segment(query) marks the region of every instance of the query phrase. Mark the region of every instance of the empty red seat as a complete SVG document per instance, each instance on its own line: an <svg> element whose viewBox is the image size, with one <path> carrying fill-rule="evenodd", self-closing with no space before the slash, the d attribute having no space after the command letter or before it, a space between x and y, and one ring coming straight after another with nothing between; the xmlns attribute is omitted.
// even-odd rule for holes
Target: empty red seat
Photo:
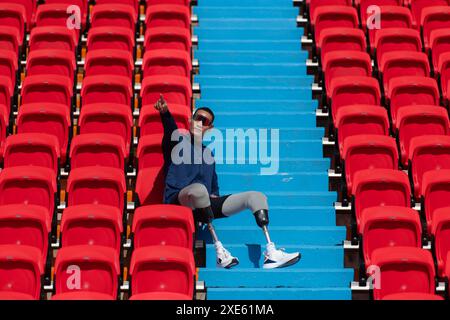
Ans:
<svg viewBox="0 0 450 320"><path fill-rule="evenodd" d="M438 135L423 135L410 140L409 159L411 162L411 172L414 185L416 199L419 198L422 184L423 176L427 171L433 170L450 169L450 136Z"/></svg>
<svg viewBox="0 0 450 320"><path fill-rule="evenodd" d="M1 50L8 50L14 52L15 56L18 56L20 47L21 45L19 41L20 41L20 35L18 30L14 28L2 26L0 29L0 46Z"/></svg>
<svg viewBox="0 0 450 320"><path fill-rule="evenodd" d="M34 300L36 299L32 296L31 295L17 292L5 291L0 291L0 300L16 300L14 301L21 300Z"/></svg>
<svg viewBox="0 0 450 320"><path fill-rule="evenodd" d="M5 142L3 151L4 165L5 168L30 165L52 169L57 176L58 174L60 151L60 147L57 138L52 135L41 133L22 133L20 134L10 135Z"/></svg>
<svg viewBox="0 0 450 320"><path fill-rule="evenodd" d="M351 106L341 107L337 113L336 118L335 126L337 130L337 135L340 153L343 154L343 150L344 142L347 137L364 134L377 135L389 135L389 121L386 109L380 106L364 105L353 105Z"/></svg>
<svg viewBox="0 0 450 320"><path fill-rule="evenodd" d="M6 245L2 245L0 248L0 286L3 296L11 295L11 296L21 300L30 299L38 300L40 298L41 290L41 277L44 271L44 267L41 261L41 252L36 248L28 246Z"/></svg>
<svg viewBox="0 0 450 320"><path fill-rule="evenodd" d="M386 247L412 247L421 248L422 244L421 232L421 223L419 213L411 208L392 206L381 206L377 207L371 207L366 209L362 212L361 223L359 230L363 236L363 248L365 264L367 267L371 265L371 256L374 250Z"/></svg>
<svg viewBox="0 0 450 320"><path fill-rule="evenodd" d="M380 98L381 94L378 82L375 78L369 77L363 77L352 76L348 77L340 77L331 81L328 98L331 103L331 110L334 121L340 107L357 104L376 105L380 105Z"/></svg>
<svg viewBox="0 0 450 320"><path fill-rule="evenodd" d="M133 58L130 52L122 50L94 50L87 53L85 61L85 77L91 76L104 75L111 75L127 77L131 83L132 79L133 81L134 64Z"/></svg>
<svg viewBox="0 0 450 320"><path fill-rule="evenodd" d="M368 12L368 8L372 6L380 6L378 7L387 6L402 6L403 4L403 0L355 0L355 5L360 8L361 17L362 21L367 20L367 16L372 12Z"/></svg>
<svg viewBox="0 0 450 320"><path fill-rule="evenodd" d="M122 214L118 208L105 205L80 205L70 206L65 209L62 216L61 225L61 242L63 247L82 245L97 246L102 246L112 248L119 254L121 247L121 235L123 231Z"/></svg>
<svg viewBox="0 0 450 320"><path fill-rule="evenodd" d="M400 293L396 294L390 294L383 297L382 300L421 300L419 301L428 300L444 300L444 298L438 295L433 294L419 293Z"/></svg>
<svg viewBox="0 0 450 320"><path fill-rule="evenodd" d="M194 288L195 264L192 250L186 248L170 246L153 246L149 247L145 247L134 250L130 266L131 286L131 291L132 295L154 292L170 292L188 295L193 299Z"/></svg>
<svg viewBox="0 0 450 320"><path fill-rule="evenodd" d="M124 50L130 52L134 57L134 46L135 44L133 31L127 28L115 27L98 27L90 30L88 34L87 42L87 46L89 51L96 50L102 50L111 49Z"/></svg>
<svg viewBox="0 0 450 320"><path fill-rule="evenodd" d="M83 107L84 105L96 103L113 103L129 105L131 109L131 100L133 92L132 86L129 78L121 76L105 75L100 75L96 76L84 77L81 95Z"/></svg>
<svg viewBox="0 0 450 320"><path fill-rule="evenodd" d="M125 199L126 188L124 170L106 167L102 167L100 171L95 165L90 167L84 167L71 170L67 184L67 202L69 206L83 204L100 204L113 206L118 208L123 213L126 206Z"/></svg>
<svg viewBox="0 0 450 320"><path fill-rule="evenodd" d="M31 51L43 49L46 50L50 49L65 50L70 51L74 53L77 46L77 38L76 33L66 27L62 26L47 26L43 27L37 27L32 30L30 34L29 46L29 50Z"/></svg>
<svg viewBox="0 0 450 320"><path fill-rule="evenodd" d="M157 245L164 245L182 247L189 249L193 249L193 234L195 231L194 223L192 214L192 210L186 207L171 205L150 205L137 208L134 214L132 229L134 245L134 249Z"/></svg>
<svg viewBox="0 0 450 320"><path fill-rule="evenodd" d="M107 294L100 293L88 291L81 291L69 292L71 291L63 293L52 295L51 300L90 300L88 301L97 300L115 300L111 295Z"/></svg>
<svg viewBox="0 0 450 320"><path fill-rule="evenodd" d="M435 79L424 77L403 76L405 77L397 77L390 80L389 89L386 94L389 101L391 116L393 122L396 122L398 110L403 107L414 105L434 105L439 106L439 102L440 96L438 87Z"/></svg>
<svg viewBox="0 0 450 320"><path fill-rule="evenodd" d="M391 79L401 76L430 77L430 68L427 55L421 52L397 52L388 52L384 54L379 62L379 69L382 74L383 84L386 92L388 90L388 85Z"/></svg>
<svg viewBox="0 0 450 320"><path fill-rule="evenodd" d="M37 9L34 24L38 27L54 26L65 27L67 28L68 24L68 20L69 20L72 13L71 11L68 11L68 4L60 3L52 3L48 4L46 3L38 6ZM74 28L73 30L78 37L79 33L78 29Z"/></svg>
<svg viewBox="0 0 450 320"><path fill-rule="evenodd" d="M371 49L373 53L376 48L376 55L377 61L380 61L384 53L394 51L418 52L422 52L422 43L421 39L420 34L417 30L404 28L399 29L395 28L391 28L387 29L382 29L377 32L375 36L375 47Z"/></svg>
<svg viewBox="0 0 450 320"><path fill-rule="evenodd" d="M449 48L449 52L445 53L440 56L438 69L438 73L440 77L440 83L442 91L444 97L448 97L448 90L447 90L450 84L450 50Z"/></svg>
<svg viewBox="0 0 450 320"><path fill-rule="evenodd" d="M0 48L0 74L11 79L11 83L12 83L14 87L16 83L16 77L18 70L18 61L17 56L13 51L9 50L1 50Z"/></svg>
<svg viewBox="0 0 450 320"><path fill-rule="evenodd" d="M46 133L54 136L59 140L61 163L64 163L66 158L67 153L69 136L71 129L70 111L68 109L65 105L50 103L36 103L34 104L23 104L19 109L17 120L17 131L19 134L26 133Z"/></svg>
<svg viewBox="0 0 450 320"><path fill-rule="evenodd" d="M32 19L35 13L37 4L37 1L33 0L19 0L14 2L12 2L21 5L22 5L25 10L26 17L27 27L28 31L30 28L30 22L34 19Z"/></svg>
<svg viewBox="0 0 450 320"><path fill-rule="evenodd" d="M339 6L329 5L318 7L314 12L314 14L311 18L311 25L314 31L314 35L316 40L320 38L321 31L330 28L358 28L359 25L358 16L356 9L350 6Z"/></svg>
<svg viewBox="0 0 450 320"><path fill-rule="evenodd" d="M73 94L73 85L70 78L52 74L45 75L27 76L23 82L21 94L21 104L42 103L53 103L65 105L68 110L71 110Z"/></svg>
<svg viewBox="0 0 450 320"><path fill-rule="evenodd" d="M424 211L427 223L428 232L431 233L431 229L435 214L436 211L441 208L450 207L450 170L447 169L443 170L432 170L428 171L423 174L421 189L420 194L423 199L422 211Z"/></svg>
<svg viewBox="0 0 450 320"><path fill-rule="evenodd" d="M74 169L82 167L95 166L102 166L123 169L125 168L125 159L126 153L124 141L118 135L101 133L93 133L89 134L76 135L72 140L70 153L71 165L71 169Z"/></svg>
<svg viewBox="0 0 450 320"><path fill-rule="evenodd" d="M150 135L141 136L139 140L136 156L138 161L138 168L139 170L147 168L163 166L164 162L162 147L163 134L148 134Z"/></svg>
<svg viewBox="0 0 450 320"><path fill-rule="evenodd" d="M190 78L192 69L191 62L190 53L179 50L152 50L145 53L142 65L143 75L144 78L151 76L162 75L169 75L182 76Z"/></svg>
<svg viewBox="0 0 450 320"><path fill-rule="evenodd" d="M67 9L70 6L74 5L80 8L81 20L81 26L83 30L86 24L88 7L88 2L87 2L83 0L45 0L46 5L47 4L66 4ZM74 10L71 10L70 14L74 14Z"/></svg>
<svg viewBox="0 0 450 320"><path fill-rule="evenodd" d="M12 100L14 92L13 93L14 88L10 78L5 76L0 76L0 105L3 105L6 109L9 116L9 112L10 114L12 104Z"/></svg>
<svg viewBox="0 0 450 320"><path fill-rule="evenodd" d="M408 159L411 139L419 136L428 135L450 135L449 125L450 126L446 109L445 108L433 106L410 106L408 107L402 108L398 111L396 127L398 128L398 137L402 162L405 167L408 166Z"/></svg>
<svg viewBox="0 0 450 320"><path fill-rule="evenodd" d="M450 51L450 28L443 29L438 29L431 32L430 37L430 41L432 61L434 70L436 74L439 72L440 60L441 55L448 54Z"/></svg>
<svg viewBox="0 0 450 320"><path fill-rule="evenodd" d="M186 77L172 76L153 76L151 77L146 77L142 82L141 92L140 93L142 105L147 105L156 103L162 93L168 104L178 104L190 107L191 105L192 92L190 80Z"/></svg>
<svg viewBox="0 0 450 320"><path fill-rule="evenodd" d="M7 245L28 246L36 248L40 251L40 260L42 265L45 265L47 258L49 240L49 236L51 229L51 221L46 209L40 206L35 205L15 204L10 205L4 205L0 206L0 245Z"/></svg>
<svg viewBox="0 0 450 320"><path fill-rule="evenodd" d="M141 107L139 121L139 131L141 137L151 134L163 134L164 131L159 112L151 105L145 105ZM169 104L169 108L170 112L174 119L179 129L189 129L189 120L191 116L190 109L185 105Z"/></svg>
<svg viewBox="0 0 450 320"><path fill-rule="evenodd" d="M127 158L130 149L133 121L131 110L128 105L124 105L112 103L99 103L97 104L90 104L83 107L81 111L78 124L80 129L80 134L95 133L103 133L119 135L123 140L125 145Z"/></svg>
<svg viewBox="0 0 450 320"><path fill-rule="evenodd" d="M156 5L148 6L146 12L146 19L145 24L148 29L160 27L176 27L190 29L191 21L190 16L191 16L189 7L181 5L176 5L165 4L161 5Z"/></svg>
<svg viewBox="0 0 450 320"><path fill-rule="evenodd" d="M345 163L345 174L348 192L351 193L355 174L359 171L369 169L398 169L398 153L395 139L388 136L378 135L356 135L345 138L342 156Z"/></svg>
<svg viewBox="0 0 450 320"><path fill-rule="evenodd" d="M5 106L4 105L0 105L0 146L2 145L6 137L8 131L9 125L9 113Z"/></svg>
<svg viewBox="0 0 450 320"><path fill-rule="evenodd" d="M56 194L57 190L56 181L56 176L52 169L41 167L22 166L18 167L7 168L1 171L0 176L0 205L15 204L29 204L42 206L46 209L50 220L52 220L55 207L56 207Z"/></svg>
<svg viewBox="0 0 450 320"><path fill-rule="evenodd" d="M320 35L319 39L316 39L317 50L317 54L320 56L322 61L324 60L324 56L329 52L336 51L341 51L344 47L346 51L358 51L365 52L367 47L364 33L362 30L355 28L329 28L322 31Z"/></svg>
<svg viewBox="0 0 450 320"><path fill-rule="evenodd" d="M191 295L183 294L168 292L151 292L147 293L137 294L130 297L129 300L192 300L192 296Z"/></svg>
<svg viewBox="0 0 450 320"><path fill-rule="evenodd" d="M107 294L114 298L117 297L119 283L118 279L120 272L119 258L117 253L114 249L102 246L86 245L72 246L64 247L58 250L55 263L55 290L57 294L80 291L86 291Z"/></svg>
<svg viewBox="0 0 450 320"><path fill-rule="evenodd" d="M27 71L26 69L27 76L45 75L52 74L68 77L73 84L76 65L76 63L74 55L68 55L66 51L62 50L55 50L39 50L31 51L28 56L27 63Z"/></svg>
<svg viewBox="0 0 450 320"><path fill-rule="evenodd" d="M434 250L437 262L438 272L439 276L444 277L445 269L446 264L448 263L447 258L449 252L450 254L450 207L443 207L435 210L431 227L431 233L434 239Z"/></svg>
<svg viewBox="0 0 450 320"><path fill-rule="evenodd" d="M156 28L151 28L146 30L144 44L146 50L154 50L163 49L182 50L187 52L191 52L191 35L190 30L184 28L172 27L160 27Z"/></svg>
<svg viewBox="0 0 450 320"><path fill-rule="evenodd" d="M97 0L96 3L96 5L113 5L118 4L127 5L133 7L136 12L139 12L139 0Z"/></svg>
<svg viewBox="0 0 450 320"><path fill-rule="evenodd" d="M380 169L369 169L356 172L354 176L352 194L354 195L355 203L354 207L357 225L359 225L363 210L370 207L383 206L398 206L409 207L410 205L411 194L408 176L403 172L398 170Z"/></svg>
<svg viewBox="0 0 450 320"><path fill-rule="evenodd" d="M414 19L417 25L420 25L421 18L423 9L428 7L435 6L445 6L450 5L450 1L446 0L432 0L434 1L426 0L405 0L405 5L409 5L413 14Z"/></svg>
<svg viewBox="0 0 450 320"><path fill-rule="evenodd" d="M94 6L92 10L91 17L91 24L92 28L103 27L116 27L127 28L135 32L136 23L137 19L137 13L136 9L130 6L125 4L106 3L104 4L99 4Z"/></svg>
<svg viewBox="0 0 450 320"><path fill-rule="evenodd" d="M190 6L191 4L191 0L146 0L145 2L147 6L153 5L168 4L172 4Z"/></svg>
<svg viewBox="0 0 450 320"><path fill-rule="evenodd" d="M423 9L422 12L421 23L423 35L424 45L425 49L429 49L431 44L430 39L431 32L435 30L442 29L450 28L450 6L434 6L428 7Z"/></svg>
<svg viewBox="0 0 450 320"><path fill-rule="evenodd" d="M372 255L372 264L379 267L379 277L380 285L374 287L373 294L375 300L379 300L390 294L411 292L418 293L422 293L435 294L435 275L433 258L430 252L421 248L403 247L394 247L392 248L381 248L374 251Z"/></svg>
<svg viewBox="0 0 450 320"><path fill-rule="evenodd" d="M306 4L309 10L309 15L313 17L316 8L323 6L335 5L348 6L352 6L352 0L306 0Z"/></svg>
<svg viewBox="0 0 450 320"><path fill-rule="evenodd" d="M329 88L332 80L339 77L346 76L372 76L372 64L370 56L366 52L350 51L333 51L325 54L322 64L322 68L325 73L325 84L326 88Z"/></svg>
<svg viewBox="0 0 450 320"><path fill-rule="evenodd" d="M29 20L27 20L26 11L25 7L17 3L2 2L0 5L0 27L9 27L14 28L18 30L20 36L19 43L23 43L23 38L25 33L26 27L26 23L29 23Z"/></svg>

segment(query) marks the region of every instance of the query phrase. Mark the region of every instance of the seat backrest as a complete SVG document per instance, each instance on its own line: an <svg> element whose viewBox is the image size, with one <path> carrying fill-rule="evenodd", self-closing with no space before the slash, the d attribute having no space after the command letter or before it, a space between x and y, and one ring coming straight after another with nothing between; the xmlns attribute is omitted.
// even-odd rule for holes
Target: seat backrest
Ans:
<svg viewBox="0 0 450 320"><path fill-rule="evenodd" d="M70 111L72 100L73 88L71 80L67 77L47 74L48 75L27 76L23 82L21 97L21 104L40 103L54 103L66 105Z"/></svg>
<svg viewBox="0 0 450 320"><path fill-rule="evenodd" d="M125 4L120 4L108 3L94 6L91 15L91 24L92 28L101 27L115 27L128 28L134 32L137 18L136 14L136 10L130 6Z"/></svg>
<svg viewBox="0 0 450 320"><path fill-rule="evenodd" d="M443 29L439 29L435 30L430 33L430 39L431 53L433 65L436 74L439 72L440 59L442 55L448 54L450 51L450 28Z"/></svg>
<svg viewBox="0 0 450 320"><path fill-rule="evenodd" d="M163 136L160 134L153 134L142 136L139 140L139 142L136 156L138 160L138 170L154 167L159 167L164 165L164 158L162 149L162 145Z"/></svg>
<svg viewBox="0 0 450 320"><path fill-rule="evenodd" d="M449 87L450 83L450 50L449 48L449 52L441 55L440 58L438 70L440 77L441 82L440 80L441 87L443 94L444 97L448 97L448 93L447 88Z"/></svg>
<svg viewBox="0 0 450 320"><path fill-rule="evenodd" d="M139 170L136 181L135 191L140 204L142 206L154 204L163 204L163 199L165 184L165 174L164 165L161 164L160 166L154 166Z"/></svg>
<svg viewBox="0 0 450 320"><path fill-rule="evenodd" d="M101 75L97 76L84 77L83 84L81 95L83 106L88 104L97 103L113 103L130 105L132 93L131 82L127 77L107 75Z"/></svg>
<svg viewBox="0 0 450 320"><path fill-rule="evenodd" d="M21 4L15 3L7 3L2 2L0 5L0 27L10 27L18 30L20 37L20 42L24 41L23 40L23 36L25 31L25 24L27 20L25 8Z"/></svg>
<svg viewBox="0 0 450 320"><path fill-rule="evenodd" d="M168 104L175 104L184 105L190 107L191 105L192 91L190 82L188 78L175 76L155 76L144 78L142 83L141 94L142 105L152 105L157 102L161 94L163 94L164 98Z"/></svg>
<svg viewBox="0 0 450 320"><path fill-rule="evenodd" d="M94 29L91 29L88 34L87 45L89 51L98 50L104 50L111 49L124 50L133 54L135 42L134 41L134 35L133 31L127 28L115 27L98 27Z"/></svg>
<svg viewBox="0 0 450 320"><path fill-rule="evenodd" d="M134 9L137 13L139 11L138 7L139 5L139 1L137 0L98 0L96 3L96 5L106 5L117 4L128 5L134 8Z"/></svg>
<svg viewBox="0 0 450 320"><path fill-rule="evenodd" d="M417 25L419 25L421 21L421 18L423 9L428 7L435 6L445 6L450 5L450 2L447 0L435 0L431 1L427 0L407 0L409 3L414 18Z"/></svg>
<svg viewBox="0 0 450 320"><path fill-rule="evenodd" d="M16 83L16 74L18 70L17 67L18 66L17 61L17 57L13 51L9 50L1 50L0 48L0 73L1 75L11 79L11 83L14 84Z"/></svg>
<svg viewBox="0 0 450 320"><path fill-rule="evenodd" d="M151 76L162 75L172 75L177 76L190 77L192 68L191 66L190 57L189 53L179 50L152 50L145 53L142 66L144 78Z"/></svg>
<svg viewBox="0 0 450 320"><path fill-rule="evenodd" d="M424 198L423 204L427 223L428 232L431 232L431 228L435 213L437 209L446 207L450 207L450 170L446 169L441 170L431 170L424 173L422 179L422 183L421 187L420 196Z"/></svg>
<svg viewBox="0 0 450 320"><path fill-rule="evenodd" d="M421 23L425 48L430 48L430 36L432 31L440 29L446 29L450 28L450 6L446 5L447 6L435 6L424 8L422 11Z"/></svg>
<svg viewBox="0 0 450 320"><path fill-rule="evenodd" d="M313 17L316 8L323 6L335 5L348 6L352 6L352 0L306 0L307 7L309 8L309 15Z"/></svg>
<svg viewBox="0 0 450 320"><path fill-rule="evenodd" d="M133 75L134 68L134 64L132 56L129 52L122 50L95 50L87 52L85 63L85 77L91 76L106 75L120 76L127 77L131 83Z"/></svg>
<svg viewBox="0 0 450 320"><path fill-rule="evenodd" d="M316 9L312 17L311 22L314 28L315 39L319 39L320 35L322 31L328 28L344 27L345 28L358 28L358 15L356 9L350 6L322 6Z"/></svg>
<svg viewBox="0 0 450 320"><path fill-rule="evenodd" d="M152 105L143 105L140 110L139 127L140 136L142 137L146 135L153 134L163 134L164 130L162 124L160 114L154 109ZM191 113L188 107L184 105L173 104L169 104L169 109L177 125L178 129L189 129L189 121Z"/></svg>
<svg viewBox="0 0 450 320"><path fill-rule="evenodd" d="M443 207L438 209L434 212L431 230L431 232L434 237L434 250L437 262L439 276L444 277L445 266L449 263L448 259L448 255L450 252L450 207Z"/></svg>
<svg viewBox="0 0 450 320"><path fill-rule="evenodd" d="M395 51L422 52L422 43L421 39L420 34L417 30L404 28L399 29L395 28L390 28L388 29L382 29L377 32L375 36L375 48L371 48L373 53L376 48L376 55L377 61L380 61L383 54L387 52Z"/></svg>
<svg viewBox="0 0 450 320"><path fill-rule="evenodd" d="M155 28L147 29L145 36L145 41L144 43L146 51L153 50L164 49L181 50L187 52L191 52L191 41L190 30L181 28L171 27L161 27Z"/></svg>
<svg viewBox="0 0 450 320"><path fill-rule="evenodd" d="M75 53L76 43L77 45L76 35L73 31L64 26L46 26L42 27L38 27L32 29L30 36L29 45L29 50L31 51L43 49L49 49L66 50Z"/></svg>
<svg viewBox="0 0 450 320"><path fill-rule="evenodd" d="M76 64L75 59L73 55L68 55L66 51L62 50L38 50L29 52L27 63L27 76L45 75L52 74L68 77L73 84Z"/></svg>
<svg viewBox="0 0 450 320"><path fill-rule="evenodd" d="M148 29L152 28L165 27L173 27L184 28L189 29L191 24L190 17L191 16L190 12L189 7L180 5L173 5L165 4L163 5L154 5L147 7L146 14L146 20L145 22Z"/></svg>
<svg viewBox="0 0 450 320"><path fill-rule="evenodd" d="M0 105L1 105L5 106L8 113L9 115L11 108L11 100L13 96L13 85L10 78L9 78L5 76L0 76Z"/></svg>
<svg viewBox="0 0 450 320"><path fill-rule="evenodd" d="M17 57L19 53L20 35L18 30L14 28L8 27L2 27L0 30L0 48L2 48L2 50L9 50L13 52Z"/></svg>
<svg viewBox="0 0 450 320"><path fill-rule="evenodd" d="M356 51L365 52L367 47L364 33L362 30L355 28L329 28L322 31L320 37L316 41L322 62L324 60L324 56L329 52L336 51L341 51L343 47L347 51Z"/></svg>

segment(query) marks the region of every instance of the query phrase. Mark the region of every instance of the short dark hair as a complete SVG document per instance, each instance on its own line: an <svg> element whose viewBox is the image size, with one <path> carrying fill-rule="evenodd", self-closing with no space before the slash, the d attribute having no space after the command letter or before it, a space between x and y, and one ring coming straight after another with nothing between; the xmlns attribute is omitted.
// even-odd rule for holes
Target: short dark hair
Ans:
<svg viewBox="0 0 450 320"><path fill-rule="evenodd" d="M214 122L215 117L214 113L210 108L206 107L201 107L196 109L193 115L194 116L196 115L198 111L202 110L207 112L212 115L212 119L211 123Z"/></svg>

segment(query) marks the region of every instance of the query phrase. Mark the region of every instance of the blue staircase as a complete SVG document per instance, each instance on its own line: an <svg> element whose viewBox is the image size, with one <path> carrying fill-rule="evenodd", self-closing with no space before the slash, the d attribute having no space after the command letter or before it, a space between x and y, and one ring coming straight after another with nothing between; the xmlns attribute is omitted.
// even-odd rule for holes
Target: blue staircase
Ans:
<svg viewBox="0 0 450 320"><path fill-rule="evenodd" d="M200 269L199 279L206 282L208 299L351 299L350 283L353 278L353 269L345 269L343 242L346 236L345 227L337 227L333 203L336 199L336 193L328 191L327 171L330 166L329 159L323 158L322 143L325 129L316 127L316 101L312 99L313 76L308 76L306 68L307 52L302 50L300 40L304 30L296 27L296 17L299 11L289 0L199 0L194 12L199 18L199 24L193 32L199 37L199 45L193 56L200 62L200 71L194 80L201 85L201 98L196 101L196 106L208 106L216 112L215 127L222 130L233 128L262 128L279 129L279 173L274 175L259 175L262 164L218 164L218 169L221 194L252 190L262 191L268 196L270 208L270 235L277 245L289 251L301 251L303 260L290 268L271 270L262 269L265 240L261 230L256 226L253 215L249 212L244 212L235 217L215 221L216 230L223 243L232 253L240 258L240 265L231 270L216 269L214 248L206 230L199 235L207 241L207 255L206 268Z"/></svg>

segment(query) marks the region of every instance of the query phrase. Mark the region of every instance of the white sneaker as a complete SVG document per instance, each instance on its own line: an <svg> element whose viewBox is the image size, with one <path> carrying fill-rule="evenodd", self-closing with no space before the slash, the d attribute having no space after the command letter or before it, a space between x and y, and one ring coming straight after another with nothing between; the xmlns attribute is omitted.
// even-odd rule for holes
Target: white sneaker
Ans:
<svg viewBox="0 0 450 320"><path fill-rule="evenodd" d="M285 253L282 248L277 250L274 243L271 242L267 244L266 249L264 253L265 258L263 268L266 269L280 268L290 266L296 263L300 260L301 256L300 252L290 253Z"/></svg>
<svg viewBox="0 0 450 320"><path fill-rule="evenodd" d="M218 267L229 269L239 264L239 260L235 257L233 257L227 249L225 249L220 241L219 241L215 243L216 255L217 256L216 261Z"/></svg>

